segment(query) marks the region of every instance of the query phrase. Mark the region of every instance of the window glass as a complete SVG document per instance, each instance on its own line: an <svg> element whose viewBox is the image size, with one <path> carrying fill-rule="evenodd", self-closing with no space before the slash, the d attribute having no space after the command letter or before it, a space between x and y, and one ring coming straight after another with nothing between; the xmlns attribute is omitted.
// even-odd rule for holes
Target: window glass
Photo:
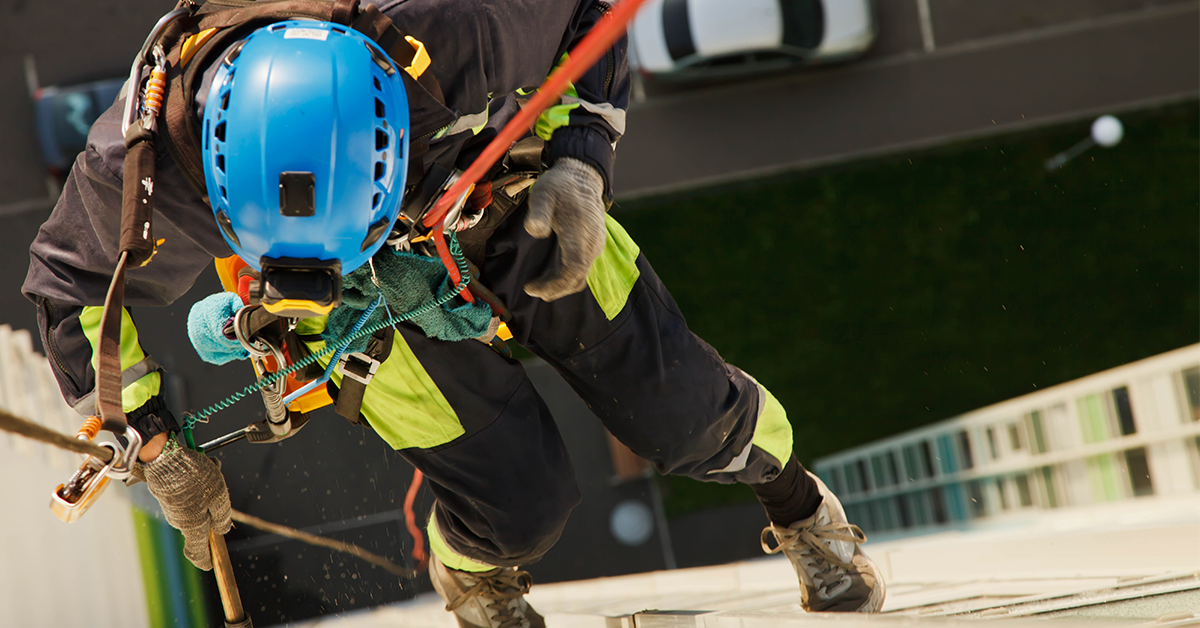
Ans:
<svg viewBox="0 0 1200 628"><path fill-rule="evenodd" d="M885 454L886 470L888 473L892 484L899 482L900 475L898 470L897 457L894 451L889 451Z"/></svg>
<svg viewBox="0 0 1200 628"><path fill-rule="evenodd" d="M939 486L936 488L930 489L926 492L930 502L934 522L940 524L948 522L947 512L942 490Z"/></svg>
<svg viewBox="0 0 1200 628"><path fill-rule="evenodd" d="M1043 466L1040 470L1046 503L1047 508L1057 508L1059 505L1055 483L1055 474L1053 468L1049 466Z"/></svg>
<svg viewBox="0 0 1200 628"><path fill-rule="evenodd" d="M1015 422L1008 425L1009 440L1013 451L1021 450L1024 446L1022 440L1018 423Z"/></svg>
<svg viewBox="0 0 1200 628"><path fill-rule="evenodd" d="M973 480L967 484L968 500L968 512L972 518L982 517L986 515L986 506L982 481L978 480Z"/></svg>
<svg viewBox="0 0 1200 628"><path fill-rule="evenodd" d="M1009 506L1008 497L1006 493L1006 482L1004 478L996 478L995 482L999 497L999 503L1002 510L1008 510Z"/></svg>
<svg viewBox="0 0 1200 628"><path fill-rule="evenodd" d="M998 448L997 446L995 428L989 426L986 430L986 434L990 455L993 460L999 458Z"/></svg>
<svg viewBox="0 0 1200 628"><path fill-rule="evenodd" d="M973 462L973 456L971 446L971 439L969 434L966 430L958 432L957 436L961 465L963 469L972 469L974 465Z"/></svg>
<svg viewBox="0 0 1200 628"><path fill-rule="evenodd" d="M884 467L884 463L882 455L876 455L871 458L871 465L874 481L874 486L878 488L885 487L890 484L887 479Z"/></svg>
<svg viewBox="0 0 1200 628"><path fill-rule="evenodd" d="M869 484L867 467L864 459L859 459L856 463L857 474L861 483L861 490L865 492L869 490L870 486Z"/></svg>
<svg viewBox="0 0 1200 628"><path fill-rule="evenodd" d="M846 463L843 468L846 482L846 494L853 494L861 491L861 479L858 474L857 467L854 463Z"/></svg>
<svg viewBox="0 0 1200 628"><path fill-rule="evenodd" d="M1029 479L1027 474L1021 474L1014 477L1017 488L1019 502L1022 507L1028 507L1032 505L1032 496L1030 488Z"/></svg>
<svg viewBox="0 0 1200 628"><path fill-rule="evenodd" d="M1136 433L1136 429L1129 397L1129 392L1127 387L1120 387L1112 391L1113 404L1116 411L1121 435L1128 435Z"/></svg>
<svg viewBox="0 0 1200 628"><path fill-rule="evenodd" d="M908 503L907 496L897 496L891 498L898 516L898 522L900 527L905 529L913 527L913 522Z"/></svg>
<svg viewBox="0 0 1200 628"><path fill-rule="evenodd" d="M1182 376L1184 387L1184 395L1186 399L1190 415L1192 421L1200 421L1200 367L1193 367L1183 371Z"/></svg>
<svg viewBox="0 0 1200 628"><path fill-rule="evenodd" d="M921 465L924 471L924 477L928 478L934 476L933 456L932 449L928 441L922 441L919 448Z"/></svg>
<svg viewBox="0 0 1200 628"><path fill-rule="evenodd" d="M938 436L936 441L937 455L939 462L939 468L943 474L950 474L956 472L958 469L956 458L953 449L951 438L949 435Z"/></svg>
<svg viewBox="0 0 1200 628"><path fill-rule="evenodd" d="M1132 487L1134 496L1142 496L1154 494L1153 486L1145 448L1135 448L1124 452L1128 473Z"/></svg>
<svg viewBox="0 0 1200 628"><path fill-rule="evenodd" d="M1106 409L1101 394L1092 394L1079 399L1076 402L1084 443L1102 442L1110 438L1110 433Z"/></svg>
<svg viewBox="0 0 1200 628"><path fill-rule="evenodd" d="M1045 453L1047 449L1042 423L1041 411L1035 411L1027 415L1027 425L1028 431L1031 435L1031 450L1035 453Z"/></svg>

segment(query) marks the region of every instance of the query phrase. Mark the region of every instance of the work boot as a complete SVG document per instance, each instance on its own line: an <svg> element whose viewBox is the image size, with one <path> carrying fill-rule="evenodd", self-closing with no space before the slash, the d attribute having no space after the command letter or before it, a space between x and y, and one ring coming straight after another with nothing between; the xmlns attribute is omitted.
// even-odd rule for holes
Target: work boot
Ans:
<svg viewBox="0 0 1200 628"><path fill-rule="evenodd" d="M455 613L460 628L545 628L545 620L523 599L533 583L529 573L511 568L498 568L485 572L475 573L451 569L446 566L434 555L430 560L429 571L434 588L446 604L446 610Z"/></svg>
<svg viewBox="0 0 1200 628"><path fill-rule="evenodd" d="M774 524L763 530L761 540L764 551L769 554L783 553L791 562L800 580L802 606L806 612L877 612L882 607L886 589L885 583L877 568L859 547L867 538L859 527L848 522L840 502L819 478L809 472L824 499L815 514L784 528ZM768 533L775 535L776 545L773 549L768 542Z"/></svg>

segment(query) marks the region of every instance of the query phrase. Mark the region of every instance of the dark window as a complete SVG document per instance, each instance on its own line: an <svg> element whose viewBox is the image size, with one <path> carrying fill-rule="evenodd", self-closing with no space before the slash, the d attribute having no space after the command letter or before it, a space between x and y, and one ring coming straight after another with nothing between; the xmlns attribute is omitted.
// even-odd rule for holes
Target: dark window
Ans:
<svg viewBox="0 0 1200 628"><path fill-rule="evenodd" d="M1027 507L1032 505L1032 497L1030 488L1028 475L1022 474L1015 477L1019 501L1021 506Z"/></svg>
<svg viewBox="0 0 1200 628"><path fill-rule="evenodd" d="M1021 450L1023 447L1019 426L1017 423L1012 423L1008 425L1008 430L1011 446L1014 451Z"/></svg>
<svg viewBox="0 0 1200 628"><path fill-rule="evenodd" d="M916 446L909 446L903 448L903 459L905 476L909 482L914 481L922 478L921 469L918 463L918 451Z"/></svg>
<svg viewBox="0 0 1200 628"><path fill-rule="evenodd" d="M961 452L962 469L973 469L973 456L971 446L971 440L968 431L960 431L958 434L958 441Z"/></svg>
<svg viewBox="0 0 1200 628"><path fill-rule="evenodd" d="M1138 496L1153 495L1154 491L1145 448L1135 448L1124 452L1128 472L1134 495Z"/></svg>
<svg viewBox="0 0 1200 628"><path fill-rule="evenodd" d="M998 450L996 441L995 430L992 426L986 429L986 433L990 454L992 459L996 459L999 458Z"/></svg>
<svg viewBox="0 0 1200 628"><path fill-rule="evenodd" d="M898 467L896 455L894 451L888 451L885 456L887 465L887 471L890 473L891 483L898 483L900 476L898 471Z"/></svg>
<svg viewBox="0 0 1200 628"><path fill-rule="evenodd" d="M921 465L924 471L924 477L928 478L934 476L933 457L931 447L928 441L922 441L920 444L920 459Z"/></svg>
<svg viewBox="0 0 1200 628"><path fill-rule="evenodd" d="M941 488L935 488L927 491L929 496L932 508L934 522L940 524L948 522L946 506Z"/></svg>
<svg viewBox="0 0 1200 628"><path fill-rule="evenodd" d="M1113 402L1117 413L1122 435L1128 435L1136 433L1136 430L1127 387L1120 387L1112 391Z"/></svg>
<svg viewBox="0 0 1200 628"><path fill-rule="evenodd" d="M1188 408L1193 421L1200 421L1200 368L1195 367L1184 370L1182 373L1186 399L1188 404Z"/></svg>
<svg viewBox="0 0 1200 628"><path fill-rule="evenodd" d="M843 482L842 474L840 468L834 467L829 469L828 474L829 472L833 485L833 490L835 494L845 492L845 486Z"/></svg>
<svg viewBox="0 0 1200 628"><path fill-rule="evenodd" d="M999 495L999 502L1002 510L1008 510L1009 506L1008 499L1005 491L1006 487L1005 482L1003 478L997 478L995 481L997 490Z"/></svg>
<svg viewBox="0 0 1200 628"><path fill-rule="evenodd" d="M866 463L864 459L861 459L856 462L856 469L861 482L861 490L865 492L868 490L868 473Z"/></svg>
<svg viewBox="0 0 1200 628"><path fill-rule="evenodd" d="M858 471L858 467L853 463L848 463L843 466L846 482L847 494L854 494L863 490L862 485L863 480Z"/></svg>
<svg viewBox="0 0 1200 628"><path fill-rule="evenodd" d="M909 510L906 496L898 496L891 498L894 502L896 510L898 514L899 522L900 527L905 529L913 527L913 522Z"/></svg>

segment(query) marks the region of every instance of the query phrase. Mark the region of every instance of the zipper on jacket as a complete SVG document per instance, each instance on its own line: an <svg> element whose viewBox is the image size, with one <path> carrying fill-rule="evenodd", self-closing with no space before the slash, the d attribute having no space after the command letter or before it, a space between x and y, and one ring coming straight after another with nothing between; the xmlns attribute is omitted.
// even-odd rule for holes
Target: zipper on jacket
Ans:
<svg viewBox="0 0 1200 628"><path fill-rule="evenodd" d="M52 303L47 298L41 297L41 303L46 313L47 318L43 338L44 345L47 352L60 372L68 378L77 388L78 385L59 354L56 347L52 341L52 334L55 328L52 322L54 319L54 308Z"/></svg>
<svg viewBox="0 0 1200 628"><path fill-rule="evenodd" d="M615 53L611 47L606 51L606 77L604 85L604 92L606 100L611 98L611 87L615 70Z"/></svg>

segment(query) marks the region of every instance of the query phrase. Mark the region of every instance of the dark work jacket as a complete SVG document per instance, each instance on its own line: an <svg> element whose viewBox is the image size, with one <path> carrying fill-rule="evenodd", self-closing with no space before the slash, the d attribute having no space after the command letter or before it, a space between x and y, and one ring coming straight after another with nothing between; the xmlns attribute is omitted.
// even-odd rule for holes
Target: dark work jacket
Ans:
<svg viewBox="0 0 1200 628"><path fill-rule="evenodd" d="M424 162L427 167L436 156L478 153L480 139L492 134L475 132L482 125L498 130L516 112L517 93L527 94L542 83L561 58L590 30L609 6L596 0L363 0L380 8L402 31L423 42L431 54L431 70L440 83L445 99L444 108L426 94L411 105L411 137L433 134ZM77 157L57 204L30 248L31 263L22 292L38 305L43 345L66 400L84 416L95 413L92 349L79 318L85 306L102 306L115 264L119 237L124 144L120 128L124 99L122 95L92 126L86 150ZM125 302L128 307L164 306L181 297L213 259L233 255L217 226L208 202L188 183L159 140L155 188L154 237L165 240L149 265L128 271ZM569 110L567 125L554 129L547 148L548 161L568 155L597 167L610 191L614 147L623 132L630 85L624 37L574 85L575 95L566 96L560 104ZM126 366L125 384L143 375Z"/></svg>

